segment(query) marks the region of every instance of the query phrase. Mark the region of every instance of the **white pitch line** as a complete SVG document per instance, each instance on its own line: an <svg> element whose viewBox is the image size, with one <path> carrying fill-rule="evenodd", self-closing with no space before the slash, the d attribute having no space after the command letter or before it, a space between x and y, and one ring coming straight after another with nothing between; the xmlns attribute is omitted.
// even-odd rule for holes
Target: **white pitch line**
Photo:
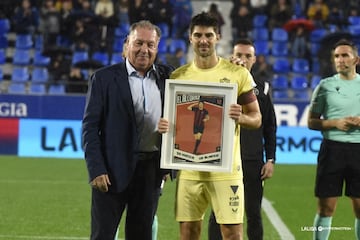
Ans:
<svg viewBox="0 0 360 240"><path fill-rule="evenodd" d="M20 236L14 235L0 235L0 239L18 239L35 240L87 240L90 238L88 237L78 237L62 236L57 237L45 236L32 236L18 235ZM120 238L117 240L125 240L121 238Z"/></svg>
<svg viewBox="0 0 360 240"><path fill-rule="evenodd" d="M274 227L280 236L280 239L283 240L295 240L295 238L294 236L287 227L271 204L270 201L265 198L263 198L262 203L262 207L264 211L268 217L271 223Z"/></svg>
<svg viewBox="0 0 360 240"><path fill-rule="evenodd" d="M79 237L61 236L56 237L52 236L35 236L17 235L0 235L0 239L19 239L36 240L87 240L90 238L86 237Z"/></svg>

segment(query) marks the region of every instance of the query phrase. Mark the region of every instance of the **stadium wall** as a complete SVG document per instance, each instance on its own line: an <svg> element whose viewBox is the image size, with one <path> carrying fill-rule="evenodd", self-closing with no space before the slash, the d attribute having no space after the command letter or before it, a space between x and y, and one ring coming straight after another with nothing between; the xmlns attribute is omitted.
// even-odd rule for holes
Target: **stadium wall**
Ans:
<svg viewBox="0 0 360 240"><path fill-rule="evenodd" d="M0 154L5 155L16 155L26 157L83 158L83 151L81 145L81 123L85 102L85 96L12 95L2 94L0 97ZM275 103L275 109L277 117L278 128L277 139L277 162L285 164L315 164L321 140L321 134L317 131L309 130L306 125L307 117L308 103L295 101L290 103Z"/></svg>

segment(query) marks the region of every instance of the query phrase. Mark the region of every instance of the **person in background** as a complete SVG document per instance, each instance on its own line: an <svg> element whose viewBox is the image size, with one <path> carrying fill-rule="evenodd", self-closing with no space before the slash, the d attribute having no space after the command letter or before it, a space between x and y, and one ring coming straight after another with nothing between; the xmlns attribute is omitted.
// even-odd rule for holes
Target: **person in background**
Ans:
<svg viewBox="0 0 360 240"><path fill-rule="evenodd" d="M157 124L162 113L163 99L166 80L174 68L154 63L157 54L158 44L161 37L161 31L157 26L148 21L144 20L132 24L126 42L126 58L124 62L102 68L93 73L90 78L82 126L83 145L92 193L91 210L91 240L113 240L123 214L126 208L125 238L129 240L152 240L152 225L158 202L161 184L165 174L164 170L160 169L160 148L161 136L157 130Z"/></svg>
<svg viewBox="0 0 360 240"><path fill-rule="evenodd" d="M66 85L66 92L69 93L82 93L82 94L87 92L87 82L84 74L81 70L81 69L75 66L71 66L68 78L68 81Z"/></svg>
<svg viewBox="0 0 360 240"><path fill-rule="evenodd" d="M247 235L249 240L263 240L263 228L261 212L261 206L263 195L264 185L264 181L272 177L274 169L276 146L276 136L277 126L274 108L270 95L270 83L259 78L254 78L256 84L255 91L259 104L262 117L262 123L261 128L253 130L242 128L240 133L241 155L243 171L243 175L245 203L245 209L247 220ZM232 62L245 67L250 71L255 63L256 59L255 49L253 43L248 39L239 39L233 47ZM208 240L221 240L219 225L216 222L213 211L209 217Z"/></svg>
<svg viewBox="0 0 360 240"><path fill-rule="evenodd" d="M256 55L256 61L251 68L251 72L255 80L256 78L258 81L267 82L273 78L274 72L272 67L273 66L269 64L265 55Z"/></svg>
<svg viewBox="0 0 360 240"><path fill-rule="evenodd" d="M52 47L56 46L56 44L57 38L60 32L61 22L61 18L60 11L55 7L55 3L54 0L44 0L41 8L40 9L40 13L39 30L42 35L43 33L44 41L44 48Z"/></svg>
<svg viewBox="0 0 360 240"><path fill-rule="evenodd" d="M190 24L190 31L189 40L194 52L194 60L189 63L178 68L171 74L170 78L188 80L227 84L228 83L234 83L238 85L238 102L230 105L227 116L236 122L236 129L234 132L234 150L232 170L230 173L216 172L208 172L184 170L179 170L177 178L176 205L175 210L176 219L180 224L180 239L185 240L200 240L202 222L206 210L209 205L214 209L216 219L220 226L223 240L238 240L242 239L242 227L244 210L243 207L243 194L242 171L240 153L240 148L239 127L256 128L260 127L261 123L261 116L258 103L253 90L253 78L246 68L231 63L227 60L218 56L216 52L216 46L220 38L217 19L208 13L203 12L193 17ZM161 118L158 125L158 129L160 133L166 133L169 129L170 122L167 119Z"/></svg>
<svg viewBox="0 0 360 240"><path fill-rule="evenodd" d="M308 51L308 33L305 28L305 27L300 24L294 31L290 33L290 37L292 44L291 43L291 48L292 56L296 58L306 58L309 56Z"/></svg>
<svg viewBox="0 0 360 240"><path fill-rule="evenodd" d="M343 188L345 184L345 195L350 198L355 217L355 225L354 227L356 239L360 240L360 108L358 104L360 101L360 76L356 71L356 66L359 62L358 49L353 43L347 40L341 40L335 44L333 52L333 62L337 73L330 77L321 80L319 84L315 89L312 96L308 117L308 127L313 130L321 131L323 138L318 155L315 188L315 195L317 198L317 211L314 221L314 229L313 240L328 240L331 229L332 217L336 208L338 197L343 195Z"/></svg>
<svg viewBox="0 0 360 240"><path fill-rule="evenodd" d="M167 53L166 56L165 61L166 59L166 63L176 68L180 66L185 64L185 61L186 59L184 50L182 48L178 48L175 50L175 54L173 53Z"/></svg>
<svg viewBox="0 0 360 240"><path fill-rule="evenodd" d="M294 13L291 3L286 0L278 0L273 2L271 2L269 8L269 26L270 30L274 29L275 28L282 28L287 21L289 21Z"/></svg>
<svg viewBox="0 0 360 240"><path fill-rule="evenodd" d="M233 5L232 10L231 8L230 14L232 33L232 42L236 41L236 39L248 37L251 33L253 29L253 20L252 20L254 15L253 11L248 0L240 0L240 1Z"/></svg>
<svg viewBox="0 0 360 240"><path fill-rule="evenodd" d="M209 8L208 12L218 19L218 24L219 24L218 28L219 30L219 34L223 33L222 32L221 29L224 24L225 26L225 21L223 16L221 12L219 11L218 6L216 3L211 3Z"/></svg>
<svg viewBox="0 0 360 240"><path fill-rule="evenodd" d="M307 15L308 19L312 20L317 28L324 28L325 26L330 12L328 4L322 0L314 0L310 5L307 10Z"/></svg>
<svg viewBox="0 0 360 240"><path fill-rule="evenodd" d="M16 7L14 14L12 18L13 23L15 32L18 34L29 34L33 35L37 32L39 24L40 19L39 12L36 7L32 7L30 0L22 0L20 6Z"/></svg>
<svg viewBox="0 0 360 240"><path fill-rule="evenodd" d="M172 2L169 0L155 0L153 5L153 9L152 11L154 15L154 23L158 25L161 24L166 24L168 28L168 36L169 38L173 30L173 21L174 13L173 9L174 9ZM162 34L165 35L165 33Z"/></svg>
<svg viewBox="0 0 360 240"><path fill-rule="evenodd" d="M97 30L100 32L100 38L98 39L100 43L100 48L96 50L98 51L106 52L110 54L111 54L113 49L113 44L115 36L115 29L119 24L117 17L115 14L115 6L112 0L98 0L95 5L94 13L95 13L99 22L98 26L99 25Z"/></svg>

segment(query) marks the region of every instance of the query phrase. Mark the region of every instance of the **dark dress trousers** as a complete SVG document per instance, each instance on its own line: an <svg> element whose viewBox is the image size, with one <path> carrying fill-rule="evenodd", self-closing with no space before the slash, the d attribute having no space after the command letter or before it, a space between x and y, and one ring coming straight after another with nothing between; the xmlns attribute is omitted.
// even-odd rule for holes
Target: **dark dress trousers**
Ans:
<svg viewBox="0 0 360 240"><path fill-rule="evenodd" d="M83 146L90 181L102 174L108 174L111 184L108 192L104 193L92 188L91 221L91 239L113 240L118 225L125 208L127 209L125 233L128 240L151 240L151 229L153 217L157 207L158 195L162 178L166 172L159 167L160 155L158 151L143 153L138 150L140 137L137 129L132 97L125 62L99 69L92 75L90 80L82 126ZM155 64L155 70L156 82L161 94L162 106L165 87L165 81L169 76L173 68L169 66Z"/></svg>

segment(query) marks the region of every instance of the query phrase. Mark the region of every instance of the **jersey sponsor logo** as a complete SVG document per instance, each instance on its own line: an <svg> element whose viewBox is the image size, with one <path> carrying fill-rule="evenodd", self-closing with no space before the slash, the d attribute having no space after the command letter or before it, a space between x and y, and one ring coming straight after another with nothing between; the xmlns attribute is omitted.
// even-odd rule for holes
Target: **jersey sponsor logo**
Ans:
<svg viewBox="0 0 360 240"><path fill-rule="evenodd" d="M235 195L239 187L238 185L231 185L230 187L232 190Z"/></svg>
<svg viewBox="0 0 360 240"><path fill-rule="evenodd" d="M220 79L219 82L222 83L230 83L230 79L229 79L225 77L225 78Z"/></svg>

